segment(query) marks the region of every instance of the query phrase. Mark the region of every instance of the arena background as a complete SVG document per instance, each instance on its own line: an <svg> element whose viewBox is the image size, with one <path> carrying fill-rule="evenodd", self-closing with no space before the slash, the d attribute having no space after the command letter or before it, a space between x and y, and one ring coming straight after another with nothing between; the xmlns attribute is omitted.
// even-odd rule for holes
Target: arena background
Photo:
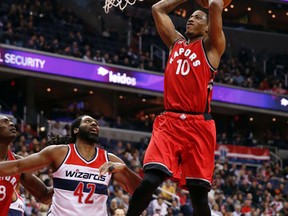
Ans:
<svg viewBox="0 0 288 216"><path fill-rule="evenodd" d="M114 8L107 14L103 11L104 1L22 1L4 0L0 4L0 112L14 117L19 130L19 137L11 147L17 153L25 155L38 151L45 146L45 138L52 133L57 134L65 134L67 125L77 116L85 112L93 116L101 122L100 144L108 150L118 154L138 173L141 166L141 155L147 146L154 117L163 111L163 99L161 90L150 90L148 84L143 87L131 86L128 81L90 80L86 78L93 72L83 71L85 67L79 66L78 75L61 75L62 72L77 71L73 66L89 64L91 68L101 68L119 75L146 81L150 75L160 77L160 86L167 55L167 50L155 31L150 8L155 1L150 0L138 2L133 6L128 6L124 11ZM212 114L217 124L217 139L215 185L211 206L216 213L228 215L228 197L232 197L235 205L240 203L242 209L250 204L251 211L259 209L259 215L273 215L273 203L282 204L280 211L284 212L288 189L287 176L288 142L288 60L287 49L288 3L284 1L260 1L233 0L223 13L224 30L227 40L227 47L220 66L214 89L215 99L212 104ZM198 6L190 0L170 14L179 32L184 32L186 19ZM26 198L26 215L44 215L47 208L43 207L20 187L20 191ZM225 166L231 167L236 163L238 172L234 175L237 188L234 194L227 194L228 180ZM111 187L111 197L107 205L113 216L112 199L118 198L117 205L128 208L114 182ZM246 204L253 187L253 182L261 182L263 193L261 201L255 199L249 204ZM54 69L22 63L32 56L40 56ZM191 215L188 196L185 201L181 206L181 212L185 215ZM52 184L48 169L37 174L48 184ZM14 63L11 54L20 58ZM60 64L57 59L65 60L67 64ZM179 191L175 192L175 197L180 197ZM27 139L21 142L21 136ZM121 140L123 147L119 147ZM241 168L244 174L240 175ZM241 191L242 198L238 197Z"/></svg>

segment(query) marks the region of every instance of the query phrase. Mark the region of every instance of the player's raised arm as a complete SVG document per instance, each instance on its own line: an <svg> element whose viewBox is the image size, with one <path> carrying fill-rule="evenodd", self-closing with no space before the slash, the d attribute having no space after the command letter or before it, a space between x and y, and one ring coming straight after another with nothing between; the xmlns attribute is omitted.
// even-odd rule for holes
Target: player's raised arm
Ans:
<svg viewBox="0 0 288 216"><path fill-rule="evenodd" d="M204 38L204 42L208 58L213 67L218 68L219 63L221 57L225 50L225 42L226 44L225 37L222 27L223 27L222 21L223 1L224 0L209 0L209 4L208 9L209 13L208 28L208 37Z"/></svg>
<svg viewBox="0 0 288 216"><path fill-rule="evenodd" d="M113 177L125 191L131 194L133 194L135 190L140 184L142 180L137 174L127 167L127 166L120 158L113 154L109 153L109 162L107 162L100 167L100 173L103 174L109 172L113 174Z"/></svg>
<svg viewBox="0 0 288 216"><path fill-rule="evenodd" d="M176 31L175 27L171 19L168 15L168 13L172 11L174 9L180 4L186 1L187 0L161 0L152 6L152 13L155 23L157 31L163 41L170 50L171 47L177 39L183 37L178 31Z"/></svg>

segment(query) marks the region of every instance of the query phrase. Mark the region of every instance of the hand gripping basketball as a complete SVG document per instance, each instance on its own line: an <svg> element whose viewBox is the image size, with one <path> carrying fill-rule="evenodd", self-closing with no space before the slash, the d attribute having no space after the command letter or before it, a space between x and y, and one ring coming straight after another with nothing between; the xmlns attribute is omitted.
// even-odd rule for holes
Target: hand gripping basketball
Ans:
<svg viewBox="0 0 288 216"><path fill-rule="evenodd" d="M195 0L200 6L204 8L208 8L209 4L209 0ZM223 8L225 8L230 4L232 0L223 0L224 6L223 4Z"/></svg>

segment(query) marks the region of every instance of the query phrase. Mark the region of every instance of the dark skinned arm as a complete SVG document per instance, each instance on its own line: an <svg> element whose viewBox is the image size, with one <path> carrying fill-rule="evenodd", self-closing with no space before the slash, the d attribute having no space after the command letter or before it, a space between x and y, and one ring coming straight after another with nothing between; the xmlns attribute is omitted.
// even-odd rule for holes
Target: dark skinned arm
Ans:
<svg viewBox="0 0 288 216"><path fill-rule="evenodd" d="M140 184L142 180L140 176L139 176L134 172L130 169L127 166L120 158L113 154L109 153L108 155L110 161L103 164L99 169L100 171L100 175L103 175L108 172L113 174L113 177L125 191L132 195L136 189ZM113 169L109 171L109 167L113 167Z"/></svg>
<svg viewBox="0 0 288 216"><path fill-rule="evenodd" d="M52 197L54 192L52 187L48 187L44 184L42 180L41 180L35 175L31 173L22 173L21 176L20 181L24 188L38 200L43 203L47 205L51 204L52 200ZM17 159L21 159L24 157L18 156L20 155L15 155L15 158Z"/></svg>
<svg viewBox="0 0 288 216"><path fill-rule="evenodd" d="M222 22L223 0L209 0L209 4L208 9L209 13L208 28L208 37L205 37L204 41L204 45L206 50L209 61L212 65L214 68L218 68L220 61L221 57L225 50L225 46L226 42L224 33L222 29L223 25Z"/></svg>
<svg viewBox="0 0 288 216"><path fill-rule="evenodd" d="M152 6L152 13L156 27L158 33L163 41L170 50L172 46L176 40L180 38L185 38L177 31L176 31L175 27L171 19L168 15L169 11L170 12L182 3L183 3L187 0L161 0Z"/></svg>
<svg viewBox="0 0 288 216"><path fill-rule="evenodd" d="M21 183L30 194L31 194L38 200L42 203L46 204L47 205L51 204L52 200L52 197L54 193L53 187L47 187L38 177L31 173L24 173L22 174L21 175L21 180L20 178Z"/></svg>
<svg viewBox="0 0 288 216"><path fill-rule="evenodd" d="M51 165L53 166L55 161L56 159L57 161L57 155L61 147L59 146L49 146L37 153L32 154L24 158L18 159L17 160L0 162L0 176L9 176L26 172L29 172L36 171L44 167L47 167Z"/></svg>

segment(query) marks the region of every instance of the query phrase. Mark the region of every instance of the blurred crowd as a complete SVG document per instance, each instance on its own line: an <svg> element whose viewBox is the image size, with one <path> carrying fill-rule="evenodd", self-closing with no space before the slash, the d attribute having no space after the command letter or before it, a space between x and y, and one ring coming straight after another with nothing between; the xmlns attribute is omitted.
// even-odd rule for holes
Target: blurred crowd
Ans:
<svg viewBox="0 0 288 216"><path fill-rule="evenodd" d="M159 46L161 43L156 33L153 22L149 19L136 17L130 18L129 13L118 15L130 22L133 38L141 36L143 41L143 48L139 50L139 44L131 43L127 47L127 40L123 42L120 38L118 30L103 27L101 33L92 32L88 25L75 16L71 10L66 10L59 6L56 1L40 0L27 0L23 1L3 0L0 4L0 43L60 54L84 59L88 61L93 61L119 65L157 72L163 72L163 66L161 61L151 57L150 46L145 44L155 44ZM229 54L229 40L227 50L223 57L216 80L217 82L281 94L287 94L288 80L287 74L288 66L288 55L283 53L275 54L268 53L263 46L262 53L256 53L248 47L242 47L237 56Z"/></svg>
<svg viewBox="0 0 288 216"><path fill-rule="evenodd" d="M278 163L274 163L267 161L260 165L242 164L231 163L226 160L222 161L215 161L215 166L214 179L211 191L209 193L209 201L213 215L224 216L280 216L288 215L288 167L282 168ZM167 179L160 187L143 215L156 216L191 216L193 211L187 191L181 189L173 182ZM117 155L135 172L142 176L142 158L148 143L149 139L145 138L139 142L130 142L118 140L110 140L110 143L105 142L105 138L99 138L99 144L100 146ZM29 125L26 125L23 131L19 133L15 142L11 144L11 149L16 153L24 157L39 151L47 146L47 137L40 137L33 131ZM117 182L113 180L109 187L109 198L107 204L109 215L113 216L116 209L121 208L127 210L131 196L121 189ZM46 215L48 208L49 207L38 202L31 194L27 193L23 187L19 186L18 191L25 200L25 216L37 216ZM53 185L51 171L48 167L36 173L48 187ZM55 122L56 126L51 127L49 134L64 135L69 135L69 130L63 133Z"/></svg>

